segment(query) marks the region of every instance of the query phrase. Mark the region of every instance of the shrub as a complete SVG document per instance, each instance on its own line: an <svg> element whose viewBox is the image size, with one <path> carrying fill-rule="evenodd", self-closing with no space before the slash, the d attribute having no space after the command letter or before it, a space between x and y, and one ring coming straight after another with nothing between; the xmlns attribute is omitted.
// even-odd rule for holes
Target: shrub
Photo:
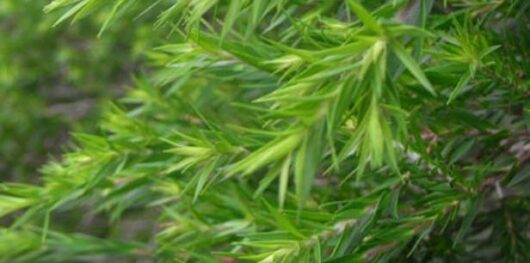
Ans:
<svg viewBox="0 0 530 263"><path fill-rule="evenodd" d="M115 97L123 93L131 74L139 70L142 59L139 55L142 50L146 50L153 41L151 24L137 21L133 30L129 26L129 22L123 21L116 24L105 38L99 40L95 37L99 30L100 19L93 17L71 26L60 24L52 28L60 13L45 15L42 10L48 1L42 0L3 0L0 4L0 101L2 101L0 119L0 175L6 181L38 181L37 170L49 156L57 156L67 140L67 129L77 126L91 127L98 114L99 104L109 97Z"/></svg>
<svg viewBox="0 0 530 263"><path fill-rule="evenodd" d="M155 26L167 37L164 44L147 54L155 69L135 79L135 87L125 97L105 109L98 135L75 133L76 148L63 154L63 161L48 163L43 169L44 185L6 183L1 186L0 215L18 214L0 234L0 254L8 261L70 261L251 262L527 262L530 248L529 149L529 39L528 1L424 1L243 1L135 1L55 0L45 9L62 13L59 22L91 16L104 16L102 32L133 15L158 14Z"/></svg>

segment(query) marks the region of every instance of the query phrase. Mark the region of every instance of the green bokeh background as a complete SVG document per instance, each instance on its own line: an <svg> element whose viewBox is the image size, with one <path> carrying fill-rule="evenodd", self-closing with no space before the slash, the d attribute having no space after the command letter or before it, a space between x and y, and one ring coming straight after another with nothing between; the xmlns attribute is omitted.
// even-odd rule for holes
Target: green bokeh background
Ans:
<svg viewBox="0 0 530 263"><path fill-rule="evenodd" d="M151 23L143 23L143 19L126 18L116 22L102 37L98 38L98 33L104 20L105 12L98 17L92 16L73 24L67 22L54 26L60 14L46 14L43 10L48 1L44 0L1 0L0 5L0 180L22 182L39 181L38 168L50 158L60 158L60 154L68 144L69 133L76 130L89 130L93 128L101 106L107 99L117 97L124 92L130 82L132 75L142 70L143 61L140 54L151 47L153 40L153 29Z"/></svg>

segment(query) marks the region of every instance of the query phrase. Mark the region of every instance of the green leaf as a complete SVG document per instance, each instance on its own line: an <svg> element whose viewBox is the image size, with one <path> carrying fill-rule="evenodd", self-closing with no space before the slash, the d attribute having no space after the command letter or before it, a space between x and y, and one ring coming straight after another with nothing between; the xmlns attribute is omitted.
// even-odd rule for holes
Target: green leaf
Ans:
<svg viewBox="0 0 530 263"><path fill-rule="evenodd" d="M364 24L365 26L373 31L378 33L382 33L383 31L382 27L381 27L377 21L364 7L355 0L348 0L348 5L351 9Z"/></svg>
<svg viewBox="0 0 530 263"><path fill-rule="evenodd" d="M290 153L298 147L303 138L304 134L302 133L294 133L294 134L276 139L250 154L249 156L230 167L227 176L231 176L241 171L245 176L249 174L269 163L280 159L284 157Z"/></svg>
<svg viewBox="0 0 530 263"><path fill-rule="evenodd" d="M269 204L265 202L265 204L268 209L274 218L275 218L276 222L280 228L289 232L295 236L301 239L305 239L305 235L302 234L289 219L276 209Z"/></svg>
<svg viewBox="0 0 530 263"><path fill-rule="evenodd" d="M256 199L262 195L263 193L271 184L280 174L280 166L278 165L274 165L260 181L257 189L254 193L253 198Z"/></svg>
<svg viewBox="0 0 530 263"><path fill-rule="evenodd" d="M529 178L530 178L530 165L528 165L523 168L520 169L513 177L507 185L508 187L512 187L522 182L523 182Z"/></svg>
<svg viewBox="0 0 530 263"><path fill-rule="evenodd" d="M425 89L433 95L437 95L432 85L423 72L420 67L412 57L408 54L403 46L397 42L393 42L391 45L395 54L400 60L403 64L412 74L420 83Z"/></svg>
<svg viewBox="0 0 530 263"><path fill-rule="evenodd" d="M68 19L72 17L77 13L90 2L87 0L85 0L78 3L73 7L71 8L58 19L53 25L54 27L58 25ZM53 6L52 3L45 8L46 13L47 12L51 11Z"/></svg>
<svg viewBox="0 0 530 263"><path fill-rule="evenodd" d="M200 170L200 171L196 176L198 177L198 181L196 187L193 199L193 202L196 202L197 199L203 190L205 190L205 186L207 182L207 180L211 178L212 173L216 167L217 166L218 158L215 159L210 161L207 166Z"/></svg>
<svg viewBox="0 0 530 263"><path fill-rule="evenodd" d="M280 174L278 197L280 210L282 210L284 205L287 193L289 175L290 171L291 161L291 154L289 154L287 158L285 160L283 164L281 169Z"/></svg>
<svg viewBox="0 0 530 263"><path fill-rule="evenodd" d="M416 239L412 247L409 251L407 255L407 257L408 257L412 256L414 252L417 248L421 241L424 240L427 235L432 232L432 225L433 227L432 223L428 228L422 231Z"/></svg>
<svg viewBox="0 0 530 263"><path fill-rule="evenodd" d="M463 239L469 230L473 222L478 214L480 207L482 204L484 195L480 193L480 195L473 198L469 204L468 204L466 213L461 225L458 231L454 240L453 247L455 247L462 242Z"/></svg>
<svg viewBox="0 0 530 263"><path fill-rule="evenodd" d="M246 1L244 0L231 0L229 6L228 11L227 11L222 29L221 36L221 42L224 40L228 33L232 28L234 25L243 5L244 5Z"/></svg>
<svg viewBox="0 0 530 263"><path fill-rule="evenodd" d="M459 80L456 86L451 93L447 102L447 104L451 104L457 96L458 96L462 89L464 87L468 84L470 80L474 78L474 73L475 72L470 70L463 74L461 78Z"/></svg>
<svg viewBox="0 0 530 263"><path fill-rule="evenodd" d="M111 21L115 16L118 10L127 0L118 0L113 7L110 13L107 17L100 30L98 34L98 38L99 36L100 38L109 25Z"/></svg>
<svg viewBox="0 0 530 263"><path fill-rule="evenodd" d="M1 195L0 196L0 217L2 217L9 214L21 209L25 208L35 203L37 201L26 198L9 196Z"/></svg>
<svg viewBox="0 0 530 263"><path fill-rule="evenodd" d="M454 151L451 155L451 159L450 159L449 163L454 163L462 159L471 149L475 143L475 140L471 139L472 140L467 140L467 141L459 145Z"/></svg>
<svg viewBox="0 0 530 263"><path fill-rule="evenodd" d="M323 138L323 133L324 125L318 124L311 133L304 138L301 146L297 152L296 155L294 170L294 179L299 208L300 209L304 207L311 190L312 185L320 163L321 154L325 140Z"/></svg>
<svg viewBox="0 0 530 263"><path fill-rule="evenodd" d="M322 261L322 251L320 239L319 241L318 239L314 242L316 242L316 245L314 249L313 250L313 258L315 263L321 263Z"/></svg>

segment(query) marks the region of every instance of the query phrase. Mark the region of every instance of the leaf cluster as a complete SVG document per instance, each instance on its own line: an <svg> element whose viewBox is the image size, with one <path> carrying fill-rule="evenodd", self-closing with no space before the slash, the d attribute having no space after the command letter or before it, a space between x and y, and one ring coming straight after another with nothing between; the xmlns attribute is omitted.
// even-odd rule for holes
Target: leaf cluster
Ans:
<svg viewBox="0 0 530 263"><path fill-rule="evenodd" d="M155 68L148 76L135 78L135 87L117 103L106 106L99 135L76 134L76 148L64 154L62 161L47 164L43 170L45 184L38 186L4 183L0 189L0 214L22 213L0 237L33 240L25 247L10 250L10 242L0 248L10 252L5 259L49 261L48 254L61 251L67 256L53 260L79 260L120 255L129 260L144 258L167 262L369 262L482 261L523 262L529 258L529 175L528 131L530 108L528 101L528 38L528 5L523 1L279 1L208 1L204 0L144 2L140 1L56 0L49 4L46 11L62 10L60 21L79 20L92 14L106 14L101 33L111 27L113 21L137 8L139 17L153 11L159 14L155 24L169 35L166 43L148 54ZM105 217L116 227L135 217L146 218L149 226L137 229L133 239L110 233L101 239L59 231L58 216L80 209ZM153 234L142 236L142 230Z"/></svg>

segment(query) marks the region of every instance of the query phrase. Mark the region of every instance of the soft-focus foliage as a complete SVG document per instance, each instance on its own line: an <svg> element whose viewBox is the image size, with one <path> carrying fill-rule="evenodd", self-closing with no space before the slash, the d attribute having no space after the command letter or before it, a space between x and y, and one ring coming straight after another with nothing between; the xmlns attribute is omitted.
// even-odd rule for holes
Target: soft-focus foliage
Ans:
<svg viewBox="0 0 530 263"><path fill-rule="evenodd" d="M57 23L80 22L91 17L102 17L100 38L112 38L115 26L149 16L165 42L147 54L155 69L134 79L134 88L118 102L105 108L98 135L75 133L76 148L63 155L64 160L45 165L43 185L7 184L0 185L0 214L10 218L9 227L0 231L0 253L6 261L56 262L60 261L95 260L133 262L354 262L527 262L530 258L530 179L530 95L528 75L530 68L529 1L448 0L444 1L376 1L192 0L188 1L54 0L44 10L61 15ZM102 231L83 231L86 224L101 224ZM73 222L62 222L65 216L79 218Z"/></svg>
<svg viewBox="0 0 530 263"><path fill-rule="evenodd" d="M0 100L2 104L0 108L0 177L4 180L26 181L37 179L37 169L49 155L57 155L66 141L67 129L75 125L93 126L92 122L95 118L100 101L109 96L114 97L123 93L124 86L129 83L132 72L137 71L141 52L148 49L153 31L151 25L136 23L132 29L129 22L118 22L106 38L97 39L102 20L95 17L83 21L72 26L66 24L51 28L60 15L46 15L43 10L47 0L1 0L0 5Z"/></svg>

